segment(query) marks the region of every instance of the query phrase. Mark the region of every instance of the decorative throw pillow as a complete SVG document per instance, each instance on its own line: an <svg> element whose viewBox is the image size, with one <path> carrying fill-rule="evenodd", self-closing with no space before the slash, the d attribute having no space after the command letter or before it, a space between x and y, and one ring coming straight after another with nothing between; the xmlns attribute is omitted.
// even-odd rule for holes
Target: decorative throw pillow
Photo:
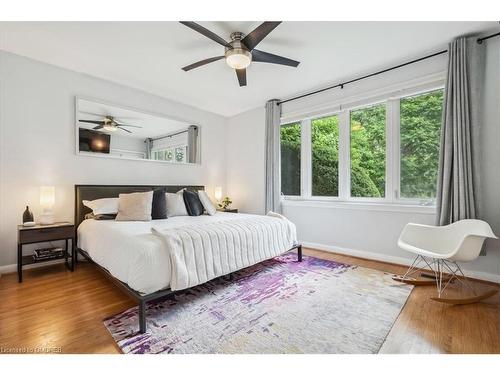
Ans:
<svg viewBox="0 0 500 375"><path fill-rule="evenodd" d="M118 213L115 220L120 221L150 221L151 219L153 191L147 192L140 192L125 194L119 194L119 198Z"/></svg>
<svg viewBox="0 0 500 375"><path fill-rule="evenodd" d="M151 215L153 220L160 219L166 219L167 217L167 211L165 191L164 189L155 189L153 192L152 206L152 210Z"/></svg>
<svg viewBox="0 0 500 375"><path fill-rule="evenodd" d="M184 201L183 196L183 189L177 193L165 193L166 201L167 217L180 216L187 216L188 214Z"/></svg>
<svg viewBox="0 0 500 375"><path fill-rule="evenodd" d="M93 201L84 200L82 201L83 205L91 209L94 215L109 214L118 214L118 204L119 198L100 198L102 199L91 200Z"/></svg>
<svg viewBox="0 0 500 375"><path fill-rule="evenodd" d="M198 196L204 208L209 215L214 215L218 212L217 211L215 207L209 197L206 191L202 190L198 190Z"/></svg>
<svg viewBox="0 0 500 375"><path fill-rule="evenodd" d="M202 215L204 211L204 207L198 196L197 192L190 191L188 190L184 190L183 195L184 200L187 211L190 216L198 216Z"/></svg>

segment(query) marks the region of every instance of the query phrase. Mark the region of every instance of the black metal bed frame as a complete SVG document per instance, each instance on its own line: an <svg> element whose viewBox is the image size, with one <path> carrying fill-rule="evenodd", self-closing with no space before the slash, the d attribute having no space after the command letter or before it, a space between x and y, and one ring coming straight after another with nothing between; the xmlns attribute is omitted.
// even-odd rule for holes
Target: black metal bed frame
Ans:
<svg viewBox="0 0 500 375"><path fill-rule="evenodd" d="M90 209L83 206L82 200L89 200L103 198L116 197L120 193L141 192L153 190L157 188L162 188L169 192L176 192L186 186L175 186L129 185L75 185L75 243L77 248L77 252L83 256L88 262L94 264L105 276L125 293L134 300L138 302L139 318L139 333L146 333L146 303L155 300L174 295L176 292L168 288L147 294L142 294L131 288L125 283L112 276L109 271L94 261L86 251L78 247L77 234L77 229L79 225L84 219L86 213L90 213ZM297 261L302 262L302 245L298 244L287 251L297 250ZM204 190L204 186L187 186L188 189L197 190ZM78 260L75 256L75 271ZM228 276L232 277L232 273L221 277Z"/></svg>

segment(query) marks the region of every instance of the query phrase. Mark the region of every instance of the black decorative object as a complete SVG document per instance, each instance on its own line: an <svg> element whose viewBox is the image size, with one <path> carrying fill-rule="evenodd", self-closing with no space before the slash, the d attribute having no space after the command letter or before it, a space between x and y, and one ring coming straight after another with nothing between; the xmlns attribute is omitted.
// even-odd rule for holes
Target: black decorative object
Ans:
<svg viewBox="0 0 500 375"><path fill-rule="evenodd" d="M23 224L27 222L33 222L34 220L33 213L30 211L29 206L26 206L26 209L23 214Z"/></svg>

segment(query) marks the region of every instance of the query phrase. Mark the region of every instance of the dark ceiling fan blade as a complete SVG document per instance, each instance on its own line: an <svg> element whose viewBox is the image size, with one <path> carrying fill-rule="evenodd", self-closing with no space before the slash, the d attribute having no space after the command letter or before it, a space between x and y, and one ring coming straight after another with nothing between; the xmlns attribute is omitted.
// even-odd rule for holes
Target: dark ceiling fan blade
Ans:
<svg viewBox="0 0 500 375"><path fill-rule="evenodd" d="M128 124L116 123L117 126L127 127L142 128L142 126L130 125Z"/></svg>
<svg viewBox="0 0 500 375"><path fill-rule="evenodd" d="M218 56L214 57L199 61L190 65L183 67L182 70L187 71L191 70L198 67L217 61L224 58L226 56Z"/></svg>
<svg viewBox="0 0 500 375"><path fill-rule="evenodd" d="M192 21L180 21L180 23L192 29L218 43L226 47L231 48L233 47L229 44L229 43L219 36L211 31L200 25Z"/></svg>
<svg viewBox="0 0 500 375"><path fill-rule="evenodd" d="M93 130L98 130L104 127L104 125L99 125L95 127L94 126Z"/></svg>
<svg viewBox="0 0 500 375"><path fill-rule="evenodd" d="M246 74L246 70L245 68L243 69L235 69L239 83L240 87L245 86L247 85Z"/></svg>
<svg viewBox="0 0 500 375"><path fill-rule="evenodd" d="M259 26L247 35L242 39L243 44L250 50L252 50L272 31L282 22L280 21L266 21Z"/></svg>
<svg viewBox="0 0 500 375"><path fill-rule="evenodd" d="M120 126L117 126L117 128L118 128L129 133L133 133L132 132Z"/></svg>
<svg viewBox="0 0 500 375"><path fill-rule="evenodd" d="M258 50L252 50L252 62L260 62L277 64L289 66L293 67L297 67L300 63L300 62L284 57L265 52Z"/></svg>
<svg viewBox="0 0 500 375"><path fill-rule="evenodd" d="M79 122L89 123L96 124L100 125L105 123L104 121L100 121L88 120L79 120Z"/></svg>

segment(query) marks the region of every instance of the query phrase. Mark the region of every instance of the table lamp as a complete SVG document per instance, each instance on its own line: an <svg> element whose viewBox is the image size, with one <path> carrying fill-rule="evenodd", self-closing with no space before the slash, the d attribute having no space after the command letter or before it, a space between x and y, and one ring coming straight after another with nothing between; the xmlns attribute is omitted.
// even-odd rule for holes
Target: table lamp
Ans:
<svg viewBox="0 0 500 375"><path fill-rule="evenodd" d="M214 190L214 196L217 202L221 200L222 198L222 187L220 186L216 186Z"/></svg>
<svg viewBox="0 0 500 375"><path fill-rule="evenodd" d="M55 201L55 188L52 186L41 186L40 189L40 204L42 207L42 213L40 216L40 224L45 225L54 224L54 217L52 209L54 205Z"/></svg>

